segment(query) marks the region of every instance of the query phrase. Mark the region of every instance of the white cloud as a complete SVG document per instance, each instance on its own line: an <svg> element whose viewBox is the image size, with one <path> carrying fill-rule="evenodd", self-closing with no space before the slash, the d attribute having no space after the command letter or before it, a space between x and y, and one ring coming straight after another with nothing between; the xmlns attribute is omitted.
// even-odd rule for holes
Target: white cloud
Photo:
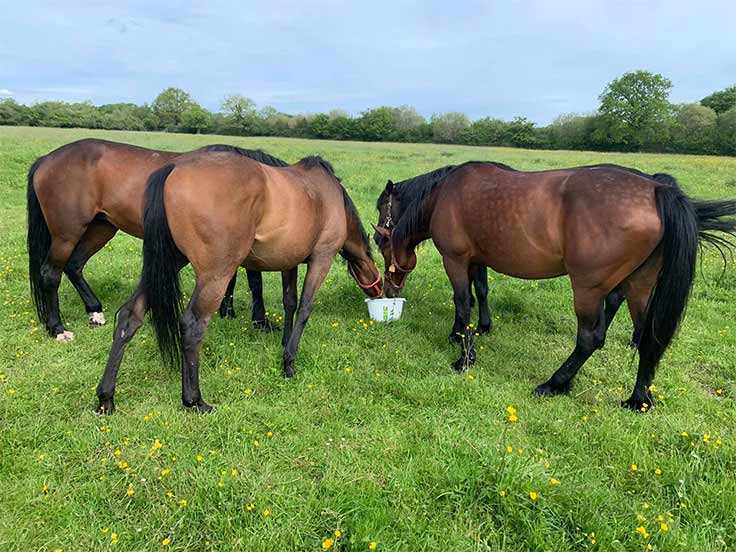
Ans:
<svg viewBox="0 0 736 552"><path fill-rule="evenodd" d="M11 96L14 94L8 89L4 88L0 88L0 96Z"/></svg>

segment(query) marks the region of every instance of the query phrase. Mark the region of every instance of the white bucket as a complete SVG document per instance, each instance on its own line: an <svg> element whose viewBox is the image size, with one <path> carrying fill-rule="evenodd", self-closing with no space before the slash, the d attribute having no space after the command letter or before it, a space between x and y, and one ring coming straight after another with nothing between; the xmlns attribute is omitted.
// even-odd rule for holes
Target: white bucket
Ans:
<svg viewBox="0 0 736 552"><path fill-rule="evenodd" d="M377 299L365 299L365 301L368 305L368 309L370 317L372 320L380 322L387 322L397 320L399 319L402 313L405 300L404 298L381 298Z"/></svg>

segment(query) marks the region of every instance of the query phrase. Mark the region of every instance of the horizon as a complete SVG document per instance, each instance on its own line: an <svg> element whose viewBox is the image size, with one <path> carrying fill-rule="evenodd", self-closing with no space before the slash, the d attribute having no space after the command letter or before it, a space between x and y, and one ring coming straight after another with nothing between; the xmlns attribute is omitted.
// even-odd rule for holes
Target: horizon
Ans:
<svg viewBox="0 0 736 552"><path fill-rule="evenodd" d="M457 16L458 8L439 3L337 7L322 1L319 8L286 1L237 10L233 2L220 0L204 7L188 1L175 12L137 0L116 3L104 1L90 7L58 6L44 0L35 19L29 20L25 6L16 3L6 8L6 32L0 40L0 96L26 104L49 101L150 104L160 91L170 86L184 89L204 108L217 112L225 95L241 94L254 100L259 108L269 105L286 114L308 114L340 109L354 115L374 107L410 105L427 118L436 113L463 112L472 119L525 117L542 126L564 113L594 113L606 84L626 72L641 69L663 74L673 82L672 103L696 102L714 91L735 84L736 60L722 38L729 36L729 23L736 15L736 3L714 2L696 13L684 2L642 2L633 0L594 6L577 0L555 7L539 0L490 5L467 1L463 6L473 17Z"/></svg>

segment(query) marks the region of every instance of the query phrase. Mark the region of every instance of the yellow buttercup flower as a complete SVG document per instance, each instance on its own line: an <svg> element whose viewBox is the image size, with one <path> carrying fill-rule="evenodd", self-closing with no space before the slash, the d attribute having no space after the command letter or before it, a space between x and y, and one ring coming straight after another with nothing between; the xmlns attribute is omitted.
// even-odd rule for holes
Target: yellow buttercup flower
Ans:
<svg viewBox="0 0 736 552"><path fill-rule="evenodd" d="M368 547L370 551L371 550L376 550L377 548L377 543L375 542L370 542Z"/></svg>
<svg viewBox="0 0 736 552"><path fill-rule="evenodd" d="M329 538L327 539L325 539L322 543L322 548L326 550L331 548L332 547L334 543L333 539Z"/></svg>
<svg viewBox="0 0 736 552"><path fill-rule="evenodd" d="M631 464L630 469L630 471L635 472L639 471L638 470L638 468L637 464Z"/></svg>
<svg viewBox="0 0 736 552"><path fill-rule="evenodd" d="M171 542L171 539L168 537L167 537L163 539L161 543L163 547L164 546L168 546Z"/></svg>
<svg viewBox="0 0 736 552"><path fill-rule="evenodd" d="M559 480L558 480L554 477L550 479L550 483L554 486L559 484Z"/></svg>
<svg viewBox="0 0 736 552"><path fill-rule="evenodd" d="M532 501L536 501L538 497L538 495L535 491L531 491L529 494L529 496Z"/></svg>

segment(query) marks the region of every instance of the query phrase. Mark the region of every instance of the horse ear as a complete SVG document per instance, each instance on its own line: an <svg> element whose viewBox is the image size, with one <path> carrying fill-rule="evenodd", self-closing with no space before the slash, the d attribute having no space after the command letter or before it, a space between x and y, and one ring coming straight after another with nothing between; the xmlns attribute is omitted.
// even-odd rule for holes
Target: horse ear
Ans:
<svg viewBox="0 0 736 552"><path fill-rule="evenodd" d="M394 187L394 183L390 180L388 180L386 186L385 191L389 194L391 194L393 191Z"/></svg>

